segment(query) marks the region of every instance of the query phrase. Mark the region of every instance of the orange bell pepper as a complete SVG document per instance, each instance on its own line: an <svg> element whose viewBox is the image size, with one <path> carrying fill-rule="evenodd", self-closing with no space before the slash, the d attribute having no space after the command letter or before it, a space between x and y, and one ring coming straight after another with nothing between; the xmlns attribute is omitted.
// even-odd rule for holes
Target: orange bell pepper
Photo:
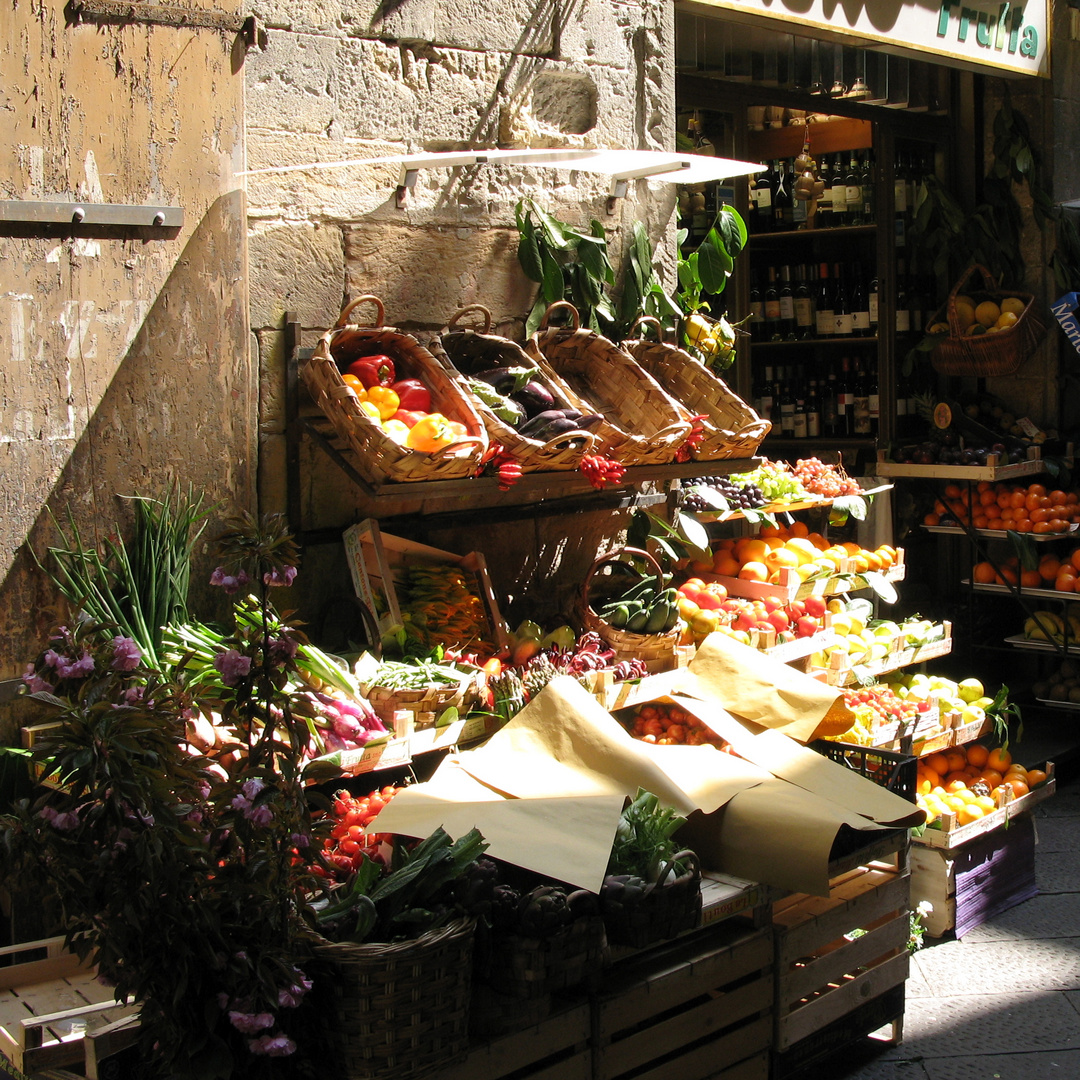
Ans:
<svg viewBox="0 0 1080 1080"><path fill-rule="evenodd" d="M419 419L409 430L406 446L422 452L434 452L456 441L459 437L452 429L446 417L438 413L432 413Z"/></svg>
<svg viewBox="0 0 1080 1080"><path fill-rule="evenodd" d="M392 417L399 409L399 397L391 388L383 386L372 386L367 389L367 401L376 406L382 420L386 420Z"/></svg>

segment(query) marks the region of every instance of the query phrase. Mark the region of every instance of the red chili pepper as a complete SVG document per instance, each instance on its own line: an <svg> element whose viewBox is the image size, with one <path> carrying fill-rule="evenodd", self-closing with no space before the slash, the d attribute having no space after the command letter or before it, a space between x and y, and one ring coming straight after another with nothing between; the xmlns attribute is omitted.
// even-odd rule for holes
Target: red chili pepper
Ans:
<svg viewBox="0 0 1080 1080"><path fill-rule="evenodd" d="M391 388L398 394L402 410L421 413L430 413L432 409L432 398L430 390L418 379L403 379L392 383Z"/></svg>
<svg viewBox="0 0 1080 1080"><path fill-rule="evenodd" d="M582 458L579 468L595 489L602 490L607 483L616 484L622 477L626 469L615 460L606 458L600 455L586 455Z"/></svg>
<svg viewBox="0 0 1080 1080"><path fill-rule="evenodd" d="M373 386L390 386L395 380L395 370L393 360L388 356L379 354L358 359L350 364L345 373L354 375L361 380L365 388L369 388Z"/></svg>

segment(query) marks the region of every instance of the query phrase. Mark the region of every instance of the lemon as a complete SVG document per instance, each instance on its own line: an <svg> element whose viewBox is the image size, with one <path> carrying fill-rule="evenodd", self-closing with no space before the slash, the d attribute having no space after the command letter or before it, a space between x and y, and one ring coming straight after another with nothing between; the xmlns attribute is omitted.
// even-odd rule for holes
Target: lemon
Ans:
<svg viewBox="0 0 1080 1080"><path fill-rule="evenodd" d="M1025 301L1017 297L1005 297L1002 301L1000 306L1002 313L1010 313L1019 316L1025 309L1026 305Z"/></svg>
<svg viewBox="0 0 1080 1080"><path fill-rule="evenodd" d="M1001 310L997 304L991 300L986 300L979 304L975 309L975 320L984 326L988 327L995 324L1000 316Z"/></svg>
<svg viewBox="0 0 1080 1080"><path fill-rule="evenodd" d="M999 330L1008 328L1016 324L1018 320L1018 314L1008 311L1002 311L995 324L994 328Z"/></svg>
<svg viewBox="0 0 1080 1080"><path fill-rule="evenodd" d="M957 319L961 330L965 330L976 321L975 307L969 302L963 302L958 298L956 304L956 309Z"/></svg>

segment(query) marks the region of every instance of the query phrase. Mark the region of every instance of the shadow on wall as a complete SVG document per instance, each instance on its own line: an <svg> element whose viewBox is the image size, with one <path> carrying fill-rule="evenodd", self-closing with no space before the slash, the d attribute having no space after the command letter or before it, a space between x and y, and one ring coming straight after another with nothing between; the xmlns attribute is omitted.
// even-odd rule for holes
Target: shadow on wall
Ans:
<svg viewBox="0 0 1080 1080"><path fill-rule="evenodd" d="M122 529L130 523L130 512L116 495L162 495L174 480L206 492L208 503L221 502L220 516L255 506L257 387L248 347L244 200L239 190L217 199L192 234L64 466L38 516L0 584L0 679L15 677L39 650L61 613L62 602L46 577L34 564L31 549L44 561L47 547L57 541L49 510L63 523L70 508L86 542L103 537L117 522ZM206 584L210 569L198 562L192 580L192 604L203 610L217 599ZM0 717L0 742L7 739ZM216 531L213 518L206 535Z"/></svg>

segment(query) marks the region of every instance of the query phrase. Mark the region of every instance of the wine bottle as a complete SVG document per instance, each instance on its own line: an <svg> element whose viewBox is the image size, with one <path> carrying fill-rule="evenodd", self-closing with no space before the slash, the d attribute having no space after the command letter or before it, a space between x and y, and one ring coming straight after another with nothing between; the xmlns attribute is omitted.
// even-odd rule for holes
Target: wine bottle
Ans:
<svg viewBox="0 0 1080 1080"><path fill-rule="evenodd" d="M849 357L843 357L842 362L842 368L838 388L837 408L838 426L837 434L841 436L853 435L853 415L854 397L850 361Z"/></svg>
<svg viewBox="0 0 1080 1080"><path fill-rule="evenodd" d="M782 340L796 340L796 321L794 301L794 293L792 287L790 266L782 265L780 271L780 283L778 293L780 308L780 319L779 332Z"/></svg>
<svg viewBox="0 0 1080 1080"><path fill-rule="evenodd" d="M880 418L880 405L879 386L876 373L868 370L867 375L868 399L870 423L870 433L876 436L879 430Z"/></svg>
<svg viewBox="0 0 1080 1080"><path fill-rule="evenodd" d="M815 327L814 304L806 278L807 270L805 264L801 264L797 267L794 294L794 307L796 327L795 332L796 339L806 340L814 337Z"/></svg>
<svg viewBox="0 0 1080 1080"><path fill-rule="evenodd" d="M749 330L752 341L760 341L764 339L764 304L759 285L757 271L751 271L750 278L749 301Z"/></svg>
<svg viewBox="0 0 1080 1080"><path fill-rule="evenodd" d="M835 368L830 368L827 376L825 388L822 396L821 415L821 425L826 436L835 436L840 434L838 418L838 384Z"/></svg>
<svg viewBox="0 0 1080 1080"><path fill-rule="evenodd" d="M775 231L790 230L793 226L793 198L791 187L793 182L787 168L787 162L780 158L777 162L777 179L776 186L773 196L773 222Z"/></svg>
<svg viewBox="0 0 1080 1080"><path fill-rule="evenodd" d="M832 226L837 227L847 224L847 211L845 174L842 161L842 155L838 154L834 158L832 174L831 202L832 212Z"/></svg>
<svg viewBox="0 0 1080 1080"><path fill-rule="evenodd" d="M799 439L807 439L808 429L807 404L801 381L795 390L795 407L793 415L793 437Z"/></svg>
<svg viewBox="0 0 1080 1080"><path fill-rule="evenodd" d="M817 380L811 380L806 398L806 434L808 438L819 438L821 434L821 415L822 405Z"/></svg>
<svg viewBox="0 0 1080 1080"><path fill-rule="evenodd" d="M905 263L903 259L898 259L897 264L897 282L895 332L901 334L910 332L911 326L911 315L907 290L907 279Z"/></svg>
<svg viewBox="0 0 1080 1080"><path fill-rule="evenodd" d="M846 220L848 225L860 225L864 223L862 202L863 198L861 178L856 151L852 150L845 179Z"/></svg>
<svg viewBox="0 0 1080 1080"><path fill-rule="evenodd" d="M781 330L781 312L775 267L769 267L767 271L767 283L764 296L765 339L772 341L778 341L784 339Z"/></svg>
<svg viewBox="0 0 1080 1080"><path fill-rule="evenodd" d="M771 162L765 162L767 167L765 171L758 174L750 191L750 195L754 206L755 231L762 232L771 231L773 223L772 198L773 178L772 166Z"/></svg>
<svg viewBox="0 0 1080 1080"><path fill-rule="evenodd" d="M781 388L779 403L780 413L780 433L782 437L793 437L795 426L795 399L789 375L788 380L784 382Z"/></svg>
<svg viewBox="0 0 1080 1080"><path fill-rule="evenodd" d="M869 283L867 294L867 302L869 314L870 334L875 336L879 330L879 280L876 272L874 272Z"/></svg>
<svg viewBox="0 0 1080 1080"><path fill-rule="evenodd" d="M849 292L852 320L853 334L857 336L867 336L871 333L870 322L870 314L864 275L861 265L857 263L851 265L850 287Z"/></svg>
<svg viewBox="0 0 1080 1080"><path fill-rule="evenodd" d="M756 410L762 419L772 420L774 401L773 397L774 371L772 366L765 366L764 373L759 392L755 405Z"/></svg>
<svg viewBox="0 0 1080 1080"><path fill-rule="evenodd" d="M833 291L833 335L839 337L850 337L853 333L853 320L847 286L842 270L842 264L834 264L833 271L834 286Z"/></svg>
<svg viewBox="0 0 1080 1080"><path fill-rule="evenodd" d="M863 214L863 220L865 224L875 224L875 173L873 163L873 150L867 149L862 158L860 174L860 181L862 192Z"/></svg>
<svg viewBox="0 0 1080 1080"><path fill-rule="evenodd" d="M832 289L829 283L828 263L821 263L819 267L819 276L815 299L815 319L817 337L832 337L834 333L834 314Z"/></svg>
<svg viewBox="0 0 1080 1080"><path fill-rule="evenodd" d="M871 433L870 418L869 389L866 374L861 368L856 374L853 395L853 430L855 435L867 435Z"/></svg>
<svg viewBox="0 0 1080 1080"><path fill-rule="evenodd" d="M894 193L894 215L895 247L900 250L906 246L906 240L908 216L907 197L908 190L906 173L903 167L900 155L897 153L895 158L893 183Z"/></svg>
<svg viewBox="0 0 1080 1080"><path fill-rule="evenodd" d="M822 154L818 177L824 186L823 194L818 197L816 211L814 217L815 228L829 228L833 225L832 204L832 175L827 158Z"/></svg>

